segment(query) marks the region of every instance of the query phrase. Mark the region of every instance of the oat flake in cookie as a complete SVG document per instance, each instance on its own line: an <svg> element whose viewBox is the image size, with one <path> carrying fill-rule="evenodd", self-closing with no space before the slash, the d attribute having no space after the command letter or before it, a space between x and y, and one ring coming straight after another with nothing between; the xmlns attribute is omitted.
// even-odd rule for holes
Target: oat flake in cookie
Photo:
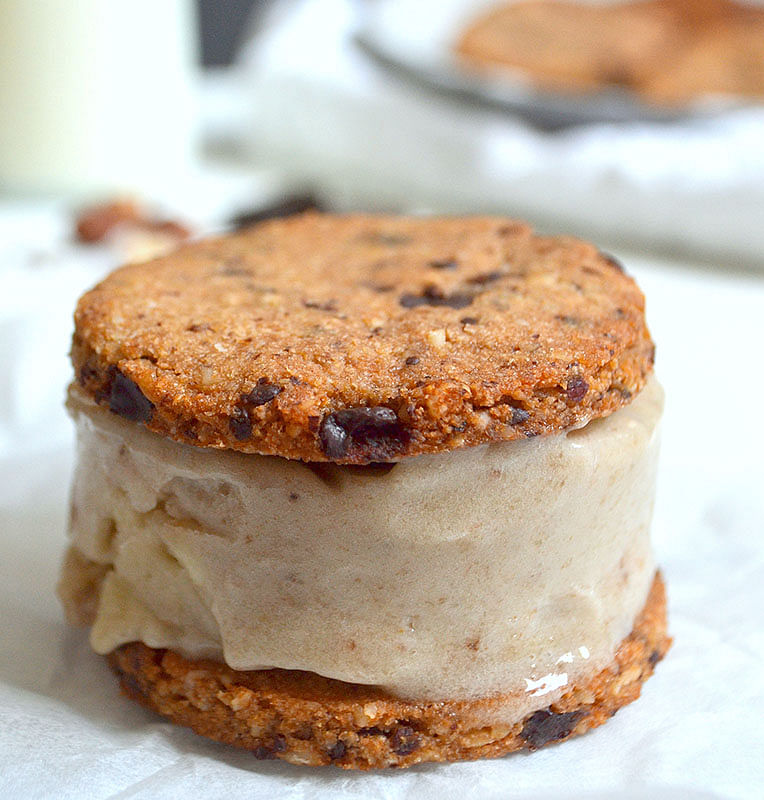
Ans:
<svg viewBox="0 0 764 800"><path fill-rule="evenodd" d="M494 756L557 742L600 724L637 694L668 646L663 588L648 541L663 394L652 374L654 348L645 324L642 293L614 259L575 239L539 237L521 222L498 218L436 219L308 214L186 246L166 258L119 269L81 299L77 309L69 408L78 429L79 455L72 496L71 541L59 588L69 618L90 626L93 649L108 657L129 697L206 736L252 750L256 757L361 768Z"/></svg>

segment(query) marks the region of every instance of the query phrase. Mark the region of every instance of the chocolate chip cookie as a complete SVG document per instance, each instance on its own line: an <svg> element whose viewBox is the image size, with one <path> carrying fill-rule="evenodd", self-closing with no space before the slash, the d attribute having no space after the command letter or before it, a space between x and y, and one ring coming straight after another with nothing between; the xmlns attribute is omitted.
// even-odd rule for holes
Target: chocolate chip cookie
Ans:
<svg viewBox="0 0 764 800"><path fill-rule="evenodd" d="M644 319L642 294L616 261L590 245L572 238L536 236L527 225L503 218L434 219L309 214L262 224L240 234L184 247L167 257L119 269L81 299L76 312L72 355L79 383L99 403L179 442L319 462L367 464L480 444L552 434L614 412L641 390L652 367L653 347Z"/></svg>

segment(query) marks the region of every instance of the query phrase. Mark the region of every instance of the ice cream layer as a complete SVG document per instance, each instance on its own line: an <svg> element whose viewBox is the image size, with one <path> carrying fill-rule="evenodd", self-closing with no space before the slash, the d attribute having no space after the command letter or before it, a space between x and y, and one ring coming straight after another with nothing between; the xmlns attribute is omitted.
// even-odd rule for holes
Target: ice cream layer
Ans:
<svg viewBox="0 0 764 800"><path fill-rule="evenodd" d="M563 434L412 458L391 467L339 467L190 447L159 437L106 411L73 392L70 407L78 429L79 457L72 495L71 547L59 589L70 614L90 617L92 646L101 654L135 639L189 656L219 659L240 670L274 667L305 670L350 682L377 685L410 699L471 698L501 692L514 693L523 711L549 705L570 683L609 662L643 606L654 572L649 540L662 392L654 378L631 404L608 417Z"/></svg>

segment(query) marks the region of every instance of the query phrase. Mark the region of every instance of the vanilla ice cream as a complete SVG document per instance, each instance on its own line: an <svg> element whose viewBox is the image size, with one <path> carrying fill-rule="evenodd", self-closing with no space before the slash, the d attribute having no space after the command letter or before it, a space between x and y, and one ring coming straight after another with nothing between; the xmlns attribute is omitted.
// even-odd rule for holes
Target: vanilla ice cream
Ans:
<svg viewBox="0 0 764 800"><path fill-rule="evenodd" d="M99 654L136 640L191 657L217 659L240 671L271 667L305 670L349 682L378 685L399 696L412 699L472 698L507 692L518 697L507 715L548 706L564 687L608 664L643 606L655 571L649 538L663 392L654 378L626 408L562 434L404 459L393 466L348 467L190 447L160 437L115 416L73 389L69 405L78 430L79 457L72 495L71 547L59 588L70 615L92 624L91 643Z"/></svg>

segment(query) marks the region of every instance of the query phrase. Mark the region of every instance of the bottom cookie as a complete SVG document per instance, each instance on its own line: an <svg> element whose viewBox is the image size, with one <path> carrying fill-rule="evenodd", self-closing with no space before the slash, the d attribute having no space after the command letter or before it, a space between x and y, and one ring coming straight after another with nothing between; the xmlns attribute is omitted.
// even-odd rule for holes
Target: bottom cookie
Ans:
<svg viewBox="0 0 764 800"><path fill-rule="evenodd" d="M500 695L476 700L418 702L401 700L377 688L325 678L309 672L278 669L242 672L212 661L192 661L167 650L153 649L139 643L126 644L108 656L126 695L175 722L209 738L252 751L258 759L281 759L299 765L334 765L348 769L403 767L426 761L451 761L495 757L517 750L533 750L597 727L639 696L643 684L672 643L666 632L666 605L664 583L657 573L646 602L630 634L622 641L611 663L587 681L572 686L558 701L511 724L500 720L502 704L508 701Z"/></svg>

